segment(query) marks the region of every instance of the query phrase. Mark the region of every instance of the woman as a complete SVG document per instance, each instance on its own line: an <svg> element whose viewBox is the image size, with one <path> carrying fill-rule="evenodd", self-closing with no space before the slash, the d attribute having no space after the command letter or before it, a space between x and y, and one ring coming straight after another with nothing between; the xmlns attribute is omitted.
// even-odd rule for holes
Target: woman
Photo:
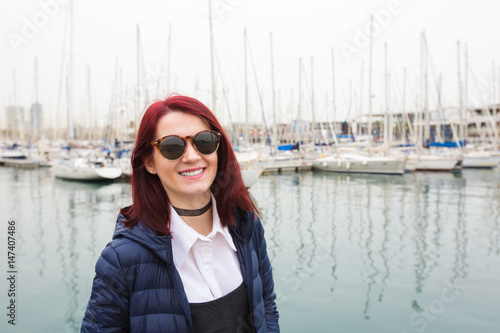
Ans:
<svg viewBox="0 0 500 333"><path fill-rule="evenodd" d="M205 105L193 98L175 95L151 104L142 119L132 157L133 176L131 180L133 201L132 206L121 209L113 239L104 250L97 262L91 297L82 324L81 332L279 332L278 318L271 267L267 254L263 228L256 214L257 210L244 186L238 164L228 139L217 119Z"/></svg>

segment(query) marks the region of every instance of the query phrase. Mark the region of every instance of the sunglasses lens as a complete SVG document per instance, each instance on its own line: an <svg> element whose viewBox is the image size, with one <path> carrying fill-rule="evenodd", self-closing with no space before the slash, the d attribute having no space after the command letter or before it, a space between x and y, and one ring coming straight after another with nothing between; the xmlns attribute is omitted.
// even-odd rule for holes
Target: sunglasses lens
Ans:
<svg viewBox="0 0 500 333"><path fill-rule="evenodd" d="M217 149L219 145L219 136L214 132L208 131L210 132L202 132L196 135L194 139L194 143L196 147L196 148L200 153L208 155L214 153Z"/></svg>
<svg viewBox="0 0 500 333"><path fill-rule="evenodd" d="M181 157L184 153L185 149L185 145L184 141L180 138L176 136L170 136L162 140L159 144L159 149L161 154L166 158L170 160L175 160Z"/></svg>

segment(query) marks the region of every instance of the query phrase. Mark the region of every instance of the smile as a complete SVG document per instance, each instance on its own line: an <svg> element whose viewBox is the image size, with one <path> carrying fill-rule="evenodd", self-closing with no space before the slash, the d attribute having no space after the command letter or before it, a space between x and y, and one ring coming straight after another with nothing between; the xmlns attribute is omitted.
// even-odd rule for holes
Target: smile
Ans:
<svg viewBox="0 0 500 333"><path fill-rule="evenodd" d="M188 172L180 172L181 175L187 177L191 177L196 176L202 173L204 169L202 168L200 169Z"/></svg>

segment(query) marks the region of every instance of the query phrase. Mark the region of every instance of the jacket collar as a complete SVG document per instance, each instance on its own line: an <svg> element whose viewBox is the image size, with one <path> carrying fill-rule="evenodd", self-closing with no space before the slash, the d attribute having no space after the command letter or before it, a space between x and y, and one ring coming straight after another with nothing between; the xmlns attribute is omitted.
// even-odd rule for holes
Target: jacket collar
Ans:
<svg viewBox="0 0 500 333"><path fill-rule="evenodd" d="M162 236L158 236L154 230L145 225L140 221L135 225L131 227L126 227L122 224L126 221L126 217L120 213L118 216L113 239L115 239L123 237L134 241L151 250L168 264L173 264L173 261L171 247L171 235Z"/></svg>

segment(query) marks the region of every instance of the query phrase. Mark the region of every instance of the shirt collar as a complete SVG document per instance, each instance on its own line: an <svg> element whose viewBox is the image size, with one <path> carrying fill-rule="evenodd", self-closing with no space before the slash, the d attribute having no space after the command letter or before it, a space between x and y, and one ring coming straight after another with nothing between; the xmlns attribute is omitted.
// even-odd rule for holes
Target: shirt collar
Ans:
<svg viewBox="0 0 500 333"><path fill-rule="evenodd" d="M230 247L235 251L237 251L227 226L223 227L218 214L216 204L215 197L211 193L213 220L213 228L209 235L205 237L197 232L186 223L182 219L170 205L170 230L172 234L172 248L174 264L179 269L185 261L189 251L198 239L213 239L219 232L224 238Z"/></svg>
<svg viewBox="0 0 500 333"><path fill-rule="evenodd" d="M220 218L218 214L215 198L212 193L211 196L212 200L213 222L213 227L212 232L208 236L215 235L217 231L218 232L222 234L222 235L226 240L231 248L235 251L237 251L236 247L235 246L231 235L227 226L223 227L221 223Z"/></svg>

